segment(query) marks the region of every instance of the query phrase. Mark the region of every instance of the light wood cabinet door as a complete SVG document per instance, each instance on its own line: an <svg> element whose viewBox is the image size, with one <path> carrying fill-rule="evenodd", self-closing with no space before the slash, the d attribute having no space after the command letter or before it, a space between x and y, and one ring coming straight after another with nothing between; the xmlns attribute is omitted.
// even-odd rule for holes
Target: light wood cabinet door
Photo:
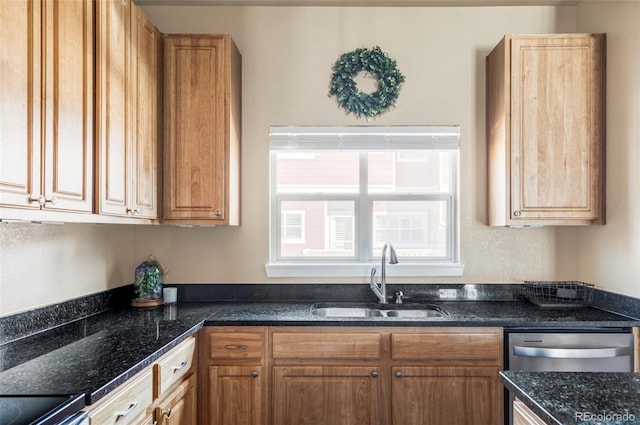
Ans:
<svg viewBox="0 0 640 425"><path fill-rule="evenodd" d="M40 206L36 199L41 193L41 120L41 34L41 0L27 0L23 1L0 1L0 204L38 209Z"/></svg>
<svg viewBox="0 0 640 425"><path fill-rule="evenodd" d="M131 87L129 83L130 73L130 28L131 0L103 0L97 2L97 30L96 93L97 168L97 213L127 216L130 196L129 174L127 165L130 161L130 126L131 114L129 100Z"/></svg>
<svg viewBox="0 0 640 425"><path fill-rule="evenodd" d="M155 419L158 425L196 425L197 421L196 384L196 375L193 374L177 386L155 409Z"/></svg>
<svg viewBox="0 0 640 425"><path fill-rule="evenodd" d="M93 211L93 161L94 129L93 123L94 113L94 2L90 0L80 0L64 1L46 0L44 11L45 42L43 55L45 76L44 83L44 183L45 209L52 209L89 212Z"/></svg>
<svg viewBox="0 0 640 425"><path fill-rule="evenodd" d="M215 425L262 425L263 413L262 409L263 401L263 388L264 379L262 375L262 367L258 366L209 366L209 375L208 424Z"/></svg>
<svg viewBox="0 0 640 425"><path fill-rule="evenodd" d="M154 219L158 217L158 208L159 80L160 34L137 6L129 0L105 0L98 2L98 24L97 39L98 52L97 69L97 165L97 211L102 214Z"/></svg>
<svg viewBox="0 0 640 425"><path fill-rule="evenodd" d="M132 3L131 30L131 85L132 133L130 159L128 166L130 170L131 190L131 196L128 202L130 208L136 217L151 218L158 218L158 162L159 126L161 122L159 114L159 51L161 47L161 34L136 5Z"/></svg>
<svg viewBox="0 0 640 425"><path fill-rule="evenodd" d="M519 399L515 399L513 403L513 425L545 425L546 423L538 416L527 406Z"/></svg>
<svg viewBox="0 0 640 425"><path fill-rule="evenodd" d="M4 2L0 5L0 39L2 54L0 78L0 163L0 204L12 206L91 213L93 208L93 157L94 15L93 2L89 0L76 0L61 2L52 0L30 1Z"/></svg>
<svg viewBox="0 0 640 425"><path fill-rule="evenodd" d="M465 425L474 424L497 425L502 423L502 412L499 398L501 394L498 377L499 367L413 367L394 367L392 379L392 405L393 425Z"/></svg>
<svg viewBox="0 0 640 425"><path fill-rule="evenodd" d="M240 103L240 55L229 35L164 35L164 193L163 222L178 224L208 224L239 225Z"/></svg>
<svg viewBox="0 0 640 425"><path fill-rule="evenodd" d="M487 117L489 188L489 225L577 225L604 224L605 70L605 36L601 34L558 34L560 35L506 36L487 58Z"/></svg>
<svg viewBox="0 0 640 425"><path fill-rule="evenodd" d="M273 368L272 404L273 424L286 425L311 424L318 425L383 425L385 416L380 374L380 369L375 366L368 367L318 366L283 366Z"/></svg>

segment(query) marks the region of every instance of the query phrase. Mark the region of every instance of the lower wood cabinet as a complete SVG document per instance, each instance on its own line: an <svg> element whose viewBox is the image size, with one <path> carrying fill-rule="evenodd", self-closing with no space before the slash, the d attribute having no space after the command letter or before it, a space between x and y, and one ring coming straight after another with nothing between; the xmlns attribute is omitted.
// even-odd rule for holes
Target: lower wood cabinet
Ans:
<svg viewBox="0 0 640 425"><path fill-rule="evenodd" d="M232 425L262 425L268 423L266 413L268 372L265 372L266 352L266 327L248 327L206 327L200 333L200 358L199 371L200 377L199 402L202 407L199 411L199 424Z"/></svg>
<svg viewBox="0 0 640 425"><path fill-rule="evenodd" d="M207 327L201 333L200 372L200 404L209 408L200 410L200 424L217 425L445 425L501 425L503 421L502 389L497 375L502 368L502 330L498 328L435 328L325 327Z"/></svg>
<svg viewBox="0 0 640 425"><path fill-rule="evenodd" d="M394 367L392 375L392 400L393 424L404 425L445 424L449 425L498 424L503 411L497 411L498 400L502 393L496 385L499 369L495 367Z"/></svg>
<svg viewBox="0 0 640 425"><path fill-rule="evenodd" d="M306 366L275 366L273 370L272 400L273 414L272 424L289 425L307 424L322 425L368 425L383 424L379 402L381 398L380 367Z"/></svg>
<svg viewBox="0 0 640 425"><path fill-rule="evenodd" d="M516 398L513 402L513 425L544 425L547 423L538 416L527 406L520 400Z"/></svg>
<svg viewBox="0 0 640 425"><path fill-rule="evenodd" d="M111 394L85 409L88 413L90 425L197 425L197 376L195 372L197 364L196 337L190 337L173 348L154 363L137 374Z"/></svg>
<svg viewBox="0 0 640 425"><path fill-rule="evenodd" d="M262 410L263 385L262 368L258 366L211 366L207 369L209 374L208 387L211 396L208 402L208 423L218 424L262 425Z"/></svg>
<svg viewBox="0 0 640 425"><path fill-rule="evenodd" d="M183 381L160 402L155 409L155 420L158 425L197 425L197 415L196 378L196 374L191 374L188 378Z"/></svg>

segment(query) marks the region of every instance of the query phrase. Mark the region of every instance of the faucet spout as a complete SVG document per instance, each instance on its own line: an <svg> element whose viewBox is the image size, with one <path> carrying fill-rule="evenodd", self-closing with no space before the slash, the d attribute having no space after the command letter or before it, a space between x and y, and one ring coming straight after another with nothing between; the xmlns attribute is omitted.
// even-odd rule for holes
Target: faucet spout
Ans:
<svg viewBox="0 0 640 425"><path fill-rule="evenodd" d="M381 260L381 280L379 284L375 281L376 268L374 266L371 271L370 283L370 287L378 299L380 304L387 304L386 275L387 249L389 249L389 258L388 260L390 264L396 264L399 262L395 251L390 242L385 242L382 249Z"/></svg>

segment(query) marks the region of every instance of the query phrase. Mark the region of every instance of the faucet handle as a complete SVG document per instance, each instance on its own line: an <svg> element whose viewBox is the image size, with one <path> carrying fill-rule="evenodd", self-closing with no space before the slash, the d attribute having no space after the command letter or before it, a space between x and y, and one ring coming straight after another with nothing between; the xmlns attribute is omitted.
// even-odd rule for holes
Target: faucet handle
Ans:
<svg viewBox="0 0 640 425"><path fill-rule="evenodd" d="M394 302L397 304L402 304L404 295L403 291L396 291L394 294Z"/></svg>

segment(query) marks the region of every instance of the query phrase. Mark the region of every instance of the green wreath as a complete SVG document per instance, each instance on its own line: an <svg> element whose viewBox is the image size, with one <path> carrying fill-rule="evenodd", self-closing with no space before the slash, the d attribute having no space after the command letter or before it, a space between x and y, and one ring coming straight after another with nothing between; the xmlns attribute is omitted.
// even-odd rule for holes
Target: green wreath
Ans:
<svg viewBox="0 0 640 425"><path fill-rule="evenodd" d="M349 112L355 114L358 119L362 116L374 117L384 112L396 103L402 83L406 80L404 76L397 68L396 61L383 52L378 45L371 49L361 48L341 55L332 68L333 72L330 85L329 97L335 95L340 106ZM358 90L356 82L352 79L362 71L367 71L377 79L378 90L370 94Z"/></svg>

